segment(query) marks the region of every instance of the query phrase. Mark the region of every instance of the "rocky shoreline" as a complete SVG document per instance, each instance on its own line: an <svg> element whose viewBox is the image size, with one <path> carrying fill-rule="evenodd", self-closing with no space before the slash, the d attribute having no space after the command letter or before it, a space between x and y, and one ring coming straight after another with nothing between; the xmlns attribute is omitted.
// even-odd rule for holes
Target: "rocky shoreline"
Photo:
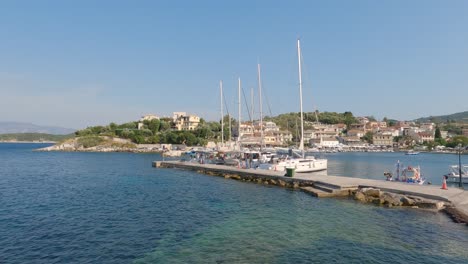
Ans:
<svg viewBox="0 0 468 264"><path fill-rule="evenodd" d="M445 208L446 204L445 202L423 198L411 195L406 195L398 194L390 192L382 191L376 188L359 188L359 189L350 193L353 198L358 201L368 203L372 203L376 205L381 205L387 207L392 207L405 206L413 208L433 209L438 210Z"/></svg>
<svg viewBox="0 0 468 264"><path fill-rule="evenodd" d="M468 224L468 215L467 215L460 211L449 202L429 199L411 195L405 195L382 191L376 188L361 188L357 190L350 192L350 196L353 196L354 200L366 203L371 203L379 206L392 207L405 207L421 209L426 209L445 212L455 223Z"/></svg>
<svg viewBox="0 0 468 264"><path fill-rule="evenodd" d="M115 146L98 146L90 147L86 148L82 146L78 146L67 144L60 144L38 149L35 151L52 151L75 152L121 152L144 153L162 153L162 151L157 148L149 147L139 147L136 144L135 147Z"/></svg>
<svg viewBox="0 0 468 264"><path fill-rule="evenodd" d="M157 153L165 155L163 156L176 157L183 155L183 151L177 150L170 150L167 145L159 144L134 144L129 140L117 138L107 137L101 137L103 142L98 145L94 146L85 146L84 144L80 143L80 139L78 138L71 139L51 146L38 149L35 151L44 151L79 152L119 152L142 153Z"/></svg>

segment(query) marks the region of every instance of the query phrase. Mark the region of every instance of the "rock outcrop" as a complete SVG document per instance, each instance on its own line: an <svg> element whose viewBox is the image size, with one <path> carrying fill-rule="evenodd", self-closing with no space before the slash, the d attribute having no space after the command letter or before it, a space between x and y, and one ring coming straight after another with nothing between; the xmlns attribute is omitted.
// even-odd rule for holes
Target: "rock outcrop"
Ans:
<svg viewBox="0 0 468 264"><path fill-rule="evenodd" d="M130 140L126 139L108 137L102 136L104 137L97 137L99 140L99 144L91 146L86 146L80 138L76 138L70 139L64 142L58 143L55 145L39 149L37 151L55 151L78 152L123 152L146 153L162 153L163 151L160 144L133 144ZM180 156L183 151L169 151L165 150L165 156Z"/></svg>
<svg viewBox="0 0 468 264"><path fill-rule="evenodd" d="M358 201L380 205L388 207L401 206L407 206L415 208L431 209L436 210L440 210L445 208L446 204L443 202L429 199L425 199L420 197L415 197L407 195L403 195L389 192L382 191L378 189L374 188L361 188L353 193L353 198Z"/></svg>

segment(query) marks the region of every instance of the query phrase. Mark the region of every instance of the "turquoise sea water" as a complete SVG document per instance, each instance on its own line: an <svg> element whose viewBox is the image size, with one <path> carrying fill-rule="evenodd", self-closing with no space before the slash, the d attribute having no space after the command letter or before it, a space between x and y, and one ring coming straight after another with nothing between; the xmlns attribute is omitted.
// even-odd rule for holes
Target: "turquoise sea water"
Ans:
<svg viewBox="0 0 468 264"><path fill-rule="evenodd" d="M38 144L0 144L0 263L468 263L468 229L466 225L454 224L445 214L409 209L390 209L362 204L346 199L317 199L301 192L208 176L186 171L151 168L151 161L161 158L155 154L106 153L44 153L30 151ZM350 176L363 174L362 168L373 168L393 160L395 153L383 154L348 153L328 155L330 166L329 175L347 172ZM381 175L381 168L374 168L376 174ZM437 160L445 157L433 157Z"/></svg>

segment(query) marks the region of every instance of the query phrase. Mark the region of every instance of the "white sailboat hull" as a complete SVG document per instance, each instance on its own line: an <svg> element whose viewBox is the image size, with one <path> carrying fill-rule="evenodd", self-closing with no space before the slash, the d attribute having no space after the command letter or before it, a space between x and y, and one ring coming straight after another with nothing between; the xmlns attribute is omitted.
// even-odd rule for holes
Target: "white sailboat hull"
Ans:
<svg viewBox="0 0 468 264"><path fill-rule="evenodd" d="M460 177L457 175L447 175L447 182L455 183L459 183L460 181ZM463 176L462 174L462 183L467 184L468 182L468 176Z"/></svg>
<svg viewBox="0 0 468 264"><path fill-rule="evenodd" d="M286 172L286 168L294 168L297 173L301 173L312 172L318 171L327 170L327 159L312 159L302 158L300 159L292 159L280 162L276 164L261 164L259 168L264 169L278 171L282 171Z"/></svg>
<svg viewBox="0 0 468 264"><path fill-rule="evenodd" d="M460 181L459 166L457 165L452 165L449 167L449 171L450 171L448 174L444 175L447 179L447 182L459 183ZM468 183L468 165L462 165L461 171L462 179L462 183Z"/></svg>

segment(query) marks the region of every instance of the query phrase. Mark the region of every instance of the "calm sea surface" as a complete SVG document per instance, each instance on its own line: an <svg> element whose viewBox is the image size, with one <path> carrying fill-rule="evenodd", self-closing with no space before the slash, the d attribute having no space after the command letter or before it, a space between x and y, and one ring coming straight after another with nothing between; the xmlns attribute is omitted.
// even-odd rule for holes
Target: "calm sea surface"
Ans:
<svg viewBox="0 0 468 264"><path fill-rule="evenodd" d="M356 152L358 153L346 153L326 154L325 157L329 159L327 175L354 177L376 179L386 179L383 175L384 171L395 172L396 164L398 160L402 166L420 166L423 177L433 184L441 185L443 175L449 172L449 165L458 165L458 155L452 154L422 153L418 155L405 155L404 152L381 153ZM462 155L461 160L462 164L468 164L468 155Z"/></svg>
<svg viewBox="0 0 468 264"><path fill-rule="evenodd" d="M161 158L155 154L105 153L44 153L31 150L45 145L33 144L0 144L0 263L458 263L468 263L468 229L466 225L455 224L444 214L411 209L390 209L362 204L346 199L317 199L301 192L208 176L187 171L151 168L151 162ZM396 159L414 161L411 165L421 165L424 174L437 184L449 165L457 162L457 156L427 154L411 157L398 153L340 153L329 155L329 174L383 179L383 171L392 169Z"/></svg>

